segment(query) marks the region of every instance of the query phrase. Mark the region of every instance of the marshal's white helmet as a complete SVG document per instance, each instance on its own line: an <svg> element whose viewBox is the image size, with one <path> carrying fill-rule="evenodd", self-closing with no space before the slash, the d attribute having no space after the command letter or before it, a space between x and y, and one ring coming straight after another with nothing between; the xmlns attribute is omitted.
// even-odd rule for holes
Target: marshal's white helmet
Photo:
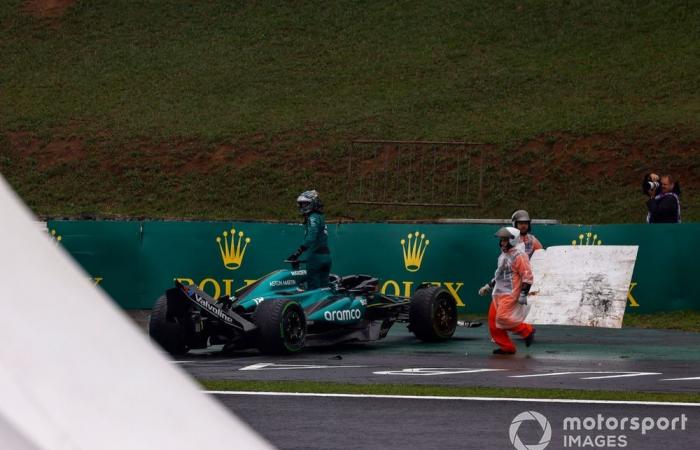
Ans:
<svg viewBox="0 0 700 450"><path fill-rule="evenodd" d="M495 237L502 238L508 238L510 245L514 247L518 244L518 240L520 235L520 231L516 228L512 227L502 227L495 233Z"/></svg>
<svg viewBox="0 0 700 450"><path fill-rule="evenodd" d="M513 226L515 226L517 222L526 222L530 223L531 221L530 217L527 211L525 210L517 210L512 214L511 219Z"/></svg>
<svg viewBox="0 0 700 450"><path fill-rule="evenodd" d="M528 234L531 230L531 219L528 212L525 210L516 210L511 217L511 222L513 227L517 227L517 222L526 222L528 226L527 229Z"/></svg>

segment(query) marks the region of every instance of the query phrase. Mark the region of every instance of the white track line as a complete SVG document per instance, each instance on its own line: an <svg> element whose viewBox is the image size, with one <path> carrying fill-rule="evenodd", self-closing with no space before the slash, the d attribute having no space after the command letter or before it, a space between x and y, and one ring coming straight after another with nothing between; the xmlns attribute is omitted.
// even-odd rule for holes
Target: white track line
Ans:
<svg viewBox="0 0 700 450"><path fill-rule="evenodd" d="M362 365L320 365L286 364L264 363L258 363L238 369L240 371L248 371L291 370L320 369L347 368L362 368L367 367Z"/></svg>
<svg viewBox="0 0 700 450"><path fill-rule="evenodd" d="M588 380L607 379L617 378L634 377L640 376L657 375L661 375L661 373L655 372L635 372L633 373L617 375L602 376L590 377L584 377L580 379L584 380Z"/></svg>
<svg viewBox="0 0 700 450"><path fill-rule="evenodd" d="M222 363L231 364L231 362L232 361L223 359L217 360L212 360L201 359L197 360L171 360L171 363L176 364L217 364Z"/></svg>
<svg viewBox="0 0 700 450"><path fill-rule="evenodd" d="M504 371L509 369L471 369L463 368L465 369L453 368L414 368L412 369L394 370L373 372L373 374L382 375L397 375L420 376L450 375L474 373L492 372L499 371Z"/></svg>
<svg viewBox="0 0 700 450"><path fill-rule="evenodd" d="M512 378L531 378L538 377L561 376L569 375L604 374L613 374L611 375L584 377L579 379L585 380L606 379L655 375L661 375L661 373L653 372L630 372L592 371L570 371L568 372L557 372L533 374L509 376Z"/></svg>
<svg viewBox="0 0 700 450"><path fill-rule="evenodd" d="M443 400L482 401L536 402L541 403L568 403L601 404L640 405L665 406L683 406L700 407L700 403L669 402L647 401L632 401L598 400L560 399L532 398L483 397L462 397L440 396L398 395L364 394L322 393L276 392L232 391L202 391L214 395L244 395L313 397L357 398L384 399Z"/></svg>
<svg viewBox="0 0 700 450"><path fill-rule="evenodd" d="M700 377L689 377L685 378L672 378L662 379L659 381L683 381L696 380L700 380Z"/></svg>

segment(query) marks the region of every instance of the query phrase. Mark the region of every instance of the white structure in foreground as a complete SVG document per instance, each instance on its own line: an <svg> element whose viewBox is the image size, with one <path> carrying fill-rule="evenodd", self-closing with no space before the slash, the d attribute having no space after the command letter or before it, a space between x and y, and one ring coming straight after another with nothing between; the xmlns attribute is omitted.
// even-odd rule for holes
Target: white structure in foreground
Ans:
<svg viewBox="0 0 700 450"><path fill-rule="evenodd" d="M535 252L531 260L534 277L534 281L529 299L530 310L526 319L527 323L570 325L615 328L621 328L627 301L627 297L639 246L587 245L577 246L555 246Z"/></svg>
<svg viewBox="0 0 700 450"><path fill-rule="evenodd" d="M0 207L3 213L0 229L0 371L0 449L27 450L181 449L270 448L270 445L213 399L200 391L200 387L164 357L103 292L92 286L89 278L48 235L37 230L35 220L0 176Z"/></svg>

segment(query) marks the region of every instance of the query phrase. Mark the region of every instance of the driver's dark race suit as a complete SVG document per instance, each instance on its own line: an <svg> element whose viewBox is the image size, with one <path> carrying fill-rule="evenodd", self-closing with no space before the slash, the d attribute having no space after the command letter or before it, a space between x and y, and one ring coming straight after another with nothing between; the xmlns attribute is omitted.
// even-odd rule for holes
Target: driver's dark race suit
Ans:
<svg viewBox="0 0 700 450"><path fill-rule="evenodd" d="M307 277L307 288L311 290L329 286L329 276L332 262L330 252L328 245L328 234L324 215L315 211L305 217L304 225L305 231L305 238L303 243L300 248L304 251L306 261Z"/></svg>

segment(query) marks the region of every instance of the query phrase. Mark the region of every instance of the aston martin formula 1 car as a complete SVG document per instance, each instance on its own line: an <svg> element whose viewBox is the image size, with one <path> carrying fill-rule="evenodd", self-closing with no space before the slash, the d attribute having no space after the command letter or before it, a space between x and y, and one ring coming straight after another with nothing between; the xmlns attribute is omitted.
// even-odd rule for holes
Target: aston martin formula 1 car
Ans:
<svg viewBox="0 0 700 450"><path fill-rule="evenodd" d="M419 339L425 341L440 341L450 339L458 326L456 301L446 289L430 285L421 285L410 298L386 295L379 292L378 279L368 275L331 276L330 287L312 290L303 289L306 272L296 265L290 270L277 270L240 289L232 296L225 296L215 299L195 286L177 283L156 301L150 317L149 335L171 354L181 354L193 349L200 349L223 344L225 349L237 350L257 347L262 353L273 354L296 352L307 346L328 345L352 341L372 341L384 338L395 322L406 322L410 331Z"/></svg>

